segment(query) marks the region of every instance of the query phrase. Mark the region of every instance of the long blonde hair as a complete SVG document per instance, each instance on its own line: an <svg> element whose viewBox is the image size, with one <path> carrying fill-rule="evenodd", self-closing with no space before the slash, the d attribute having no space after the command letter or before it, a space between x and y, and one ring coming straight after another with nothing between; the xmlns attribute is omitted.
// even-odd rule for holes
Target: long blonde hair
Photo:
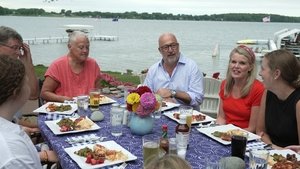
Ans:
<svg viewBox="0 0 300 169"><path fill-rule="evenodd" d="M229 96L233 88L235 82L230 72L230 66L231 58L233 54L237 53L244 56L248 59L250 66L252 66L252 67L251 71L248 72L248 76L246 80L246 85L242 88L241 93L241 97L243 97L247 96L252 86L252 85L256 78L257 74L257 67L255 63L255 55L253 51L249 48L247 46L241 45L239 46L238 46L232 50L229 56L230 57L227 71L226 78L226 82L224 91L224 95L227 97Z"/></svg>

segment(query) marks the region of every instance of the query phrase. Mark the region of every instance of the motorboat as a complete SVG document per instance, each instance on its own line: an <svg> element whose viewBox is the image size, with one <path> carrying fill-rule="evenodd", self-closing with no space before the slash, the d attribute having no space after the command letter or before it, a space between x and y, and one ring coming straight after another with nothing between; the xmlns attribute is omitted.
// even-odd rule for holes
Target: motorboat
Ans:
<svg viewBox="0 0 300 169"><path fill-rule="evenodd" d="M292 52L299 60L300 56L300 29L283 29L275 33L274 34L274 42L275 42L278 49L283 49L283 48L288 50Z"/></svg>
<svg viewBox="0 0 300 169"><path fill-rule="evenodd" d="M237 44L242 45L244 45L252 49L258 61L260 61L266 53L270 52L277 49L276 45L274 41L270 39L265 40L261 39L243 39L245 40L241 40L237 41Z"/></svg>
<svg viewBox="0 0 300 169"><path fill-rule="evenodd" d="M237 41L237 44L245 45L251 48L259 60L267 53L278 49L286 49L290 51L299 59L300 57L300 29L289 29L285 28L274 33L274 35L273 39L246 39Z"/></svg>
<svg viewBox="0 0 300 169"><path fill-rule="evenodd" d="M86 25L74 24L70 24L68 25L63 25L63 26L68 34L73 32L74 31L81 31L85 33L87 33L91 32L94 28L94 26L90 25Z"/></svg>

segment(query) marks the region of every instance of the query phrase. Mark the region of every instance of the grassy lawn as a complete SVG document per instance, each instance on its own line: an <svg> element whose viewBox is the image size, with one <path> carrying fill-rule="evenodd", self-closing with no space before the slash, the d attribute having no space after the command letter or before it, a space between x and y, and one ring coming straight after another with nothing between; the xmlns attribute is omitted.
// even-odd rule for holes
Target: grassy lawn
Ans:
<svg viewBox="0 0 300 169"><path fill-rule="evenodd" d="M114 77L118 80L124 82L129 82L134 84L137 85L140 83L139 77L129 72L130 73L125 73L109 71L103 71L101 72L106 73ZM43 65L36 65L35 68L36 75L39 77L37 78L44 79L44 75L47 69L47 67Z"/></svg>

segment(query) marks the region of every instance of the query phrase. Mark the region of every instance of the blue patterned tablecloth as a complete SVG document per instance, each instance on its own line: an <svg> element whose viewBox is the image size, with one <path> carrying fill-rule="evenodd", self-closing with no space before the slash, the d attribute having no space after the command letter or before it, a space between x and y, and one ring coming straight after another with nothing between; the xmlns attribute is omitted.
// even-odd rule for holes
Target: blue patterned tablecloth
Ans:
<svg viewBox="0 0 300 169"><path fill-rule="evenodd" d="M141 169L143 165L142 138L141 136L132 135L129 128L127 126L123 126L123 135L119 137L115 137L111 135L110 130L110 119L109 112L112 105L100 105L100 110L104 113L105 117L103 121L97 123L101 128L100 130L79 133L75 133L56 136L47 126L44 122L47 118L47 116L43 114L39 114L38 123L40 128L43 136L45 140L53 150L57 152L61 166L65 169L76 169L81 168L70 157L63 149L72 146L65 141L69 137L71 137L89 134L95 134L99 136L104 136L108 138L104 141L113 140L127 150L136 156L138 160L127 162L127 169ZM190 137L189 146L187 151L186 160L191 164L193 168L198 169L205 168L205 164L209 161L216 161L223 157L230 156L231 151L229 146L225 146L213 140L197 131L194 127L192 130ZM163 115L160 119L155 119L155 125L152 133L161 134L161 124L168 124L168 137L175 137L175 128L178 123L174 121ZM117 102L121 103L124 101L120 98ZM91 114L89 112L87 115Z"/></svg>

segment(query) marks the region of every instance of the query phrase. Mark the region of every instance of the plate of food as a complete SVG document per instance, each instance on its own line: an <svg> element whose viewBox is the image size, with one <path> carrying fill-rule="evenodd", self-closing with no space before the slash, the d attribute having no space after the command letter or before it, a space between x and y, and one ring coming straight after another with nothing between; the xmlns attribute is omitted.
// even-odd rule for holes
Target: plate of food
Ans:
<svg viewBox="0 0 300 169"><path fill-rule="evenodd" d="M300 155L293 151L288 149L283 149L285 150L269 150L270 154L268 162L268 169L275 169L296 168L300 168Z"/></svg>
<svg viewBox="0 0 300 169"><path fill-rule="evenodd" d="M108 104L115 103L116 103L116 101L104 95L100 95L100 105ZM73 101L72 102L76 103L77 101L77 97L73 97ZM88 98L88 103L89 101L89 96L87 96Z"/></svg>
<svg viewBox="0 0 300 169"><path fill-rule="evenodd" d="M197 130L202 133L215 140L225 145L230 145L231 143L231 136L234 135L243 135L246 131L248 134L248 141L259 139L260 139L260 136L257 135L242 129L238 127L231 124L226 124L228 125L221 125L212 127L202 128L198 128Z"/></svg>
<svg viewBox="0 0 300 169"><path fill-rule="evenodd" d="M137 159L137 157L125 149L114 141L107 141L95 144L90 144L77 146L66 148L64 149L71 158L78 164L80 168L89 169L99 168L107 166L109 166L121 163L128 161L132 161Z"/></svg>
<svg viewBox="0 0 300 169"><path fill-rule="evenodd" d="M116 101L104 95L100 95L100 105L109 104L117 102Z"/></svg>
<svg viewBox="0 0 300 169"><path fill-rule="evenodd" d="M180 104L169 102L163 102L162 104L161 111L165 111L170 109L175 108L180 106Z"/></svg>
<svg viewBox="0 0 300 169"><path fill-rule="evenodd" d="M52 114L52 113L69 115L76 111L78 109L77 104L64 103L54 102L47 102L47 103L43 105L32 112L41 113L47 113Z"/></svg>
<svg viewBox="0 0 300 169"><path fill-rule="evenodd" d="M100 129L100 127L86 116L82 116L78 118L65 118L57 120L47 121L45 121L45 123L55 135L59 135L71 133L76 133L85 131L89 131L96 130Z"/></svg>
<svg viewBox="0 0 300 169"><path fill-rule="evenodd" d="M196 124L210 122L215 120L215 119L209 116L195 110L193 110L192 119L192 124ZM180 112L178 111L179 112L173 111L175 112L165 112L164 115L177 122L179 122L179 118Z"/></svg>

